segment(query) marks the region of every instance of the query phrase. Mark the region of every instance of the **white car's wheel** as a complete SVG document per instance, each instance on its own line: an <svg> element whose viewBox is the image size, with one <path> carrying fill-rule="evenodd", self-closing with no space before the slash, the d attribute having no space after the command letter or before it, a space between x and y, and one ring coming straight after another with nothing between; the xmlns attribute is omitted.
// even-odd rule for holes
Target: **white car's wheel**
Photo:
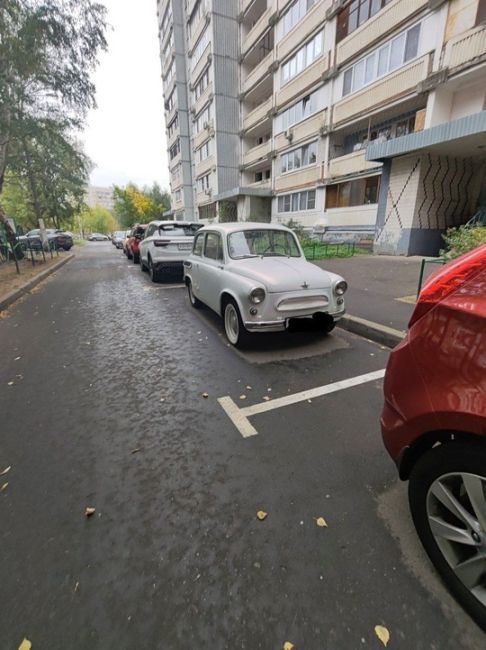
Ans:
<svg viewBox="0 0 486 650"><path fill-rule="evenodd" d="M248 342L250 336L244 325L237 305L234 300L228 300L225 305L223 314L225 333L229 342L236 347L244 347Z"/></svg>

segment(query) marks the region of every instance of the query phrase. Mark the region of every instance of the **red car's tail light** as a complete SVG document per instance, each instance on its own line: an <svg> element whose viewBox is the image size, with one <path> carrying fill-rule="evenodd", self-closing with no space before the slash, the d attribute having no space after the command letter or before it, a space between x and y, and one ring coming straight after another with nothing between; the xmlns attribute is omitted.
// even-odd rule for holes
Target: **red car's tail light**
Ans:
<svg viewBox="0 0 486 650"><path fill-rule="evenodd" d="M430 310L458 288L465 282L471 279L478 273L486 267L486 244L473 250L450 262L439 271L429 278L422 289L416 306L409 323L409 328Z"/></svg>

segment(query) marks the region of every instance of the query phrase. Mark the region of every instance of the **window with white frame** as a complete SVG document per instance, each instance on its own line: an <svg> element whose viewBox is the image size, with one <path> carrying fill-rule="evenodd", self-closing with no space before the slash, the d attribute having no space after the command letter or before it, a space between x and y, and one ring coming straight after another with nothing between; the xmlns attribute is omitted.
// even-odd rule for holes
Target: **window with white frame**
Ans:
<svg viewBox="0 0 486 650"><path fill-rule="evenodd" d="M201 58L209 42L210 34L208 27L207 26L199 39L193 51L191 61L192 66L192 70L193 70Z"/></svg>
<svg viewBox="0 0 486 650"><path fill-rule="evenodd" d="M298 24L317 1L318 0L296 0L287 11L284 15L282 21L282 36L284 36L294 28Z"/></svg>
<svg viewBox="0 0 486 650"><path fill-rule="evenodd" d="M197 27L200 20L204 14L206 9L206 0L200 0L196 4L188 23L188 27L189 37L191 37Z"/></svg>
<svg viewBox="0 0 486 650"><path fill-rule="evenodd" d="M182 192L179 188L178 190L176 190L174 194L176 204L182 200Z"/></svg>
<svg viewBox="0 0 486 650"><path fill-rule="evenodd" d="M178 129L179 127L178 115L177 113L175 117L172 121L168 126L168 138L170 139Z"/></svg>
<svg viewBox="0 0 486 650"><path fill-rule="evenodd" d="M198 115L195 120L195 132L198 133L204 129L205 125L209 124L211 117L211 104L208 104Z"/></svg>
<svg viewBox="0 0 486 650"><path fill-rule="evenodd" d="M420 23L398 35L376 50L356 63L350 68L345 71L343 78L343 97L370 84L379 78L388 74L416 57L418 53L421 27Z"/></svg>
<svg viewBox="0 0 486 650"><path fill-rule="evenodd" d="M200 148L196 150L196 160L197 162L201 162L209 157L211 152L211 146L210 141L205 142Z"/></svg>
<svg viewBox="0 0 486 650"><path fill-rule="evenodd" d="M196 102L206 89L209 83L209 65L199 78L194 88L194 98Z"/></svg>
<svg viewBox="0 0 486 650"><path fill-rule="evenodd" d="M180 140L178 137L176 141L169 149L169 154L170 160L173 160L180 152Z"/></svg>
<svg viewBox="0 0 486 650"><path fill-rule="evenodd" d="M310 165L315 164L317 159L317 142L315 141L308 144L281 155L281 174L285 173Z"/></svg>
<svg viewBox="0 0 486 650"><path fill-rule="evenodd" d="M317 34L307 43L297 51L297 53L284 63L281 70L281 83L284 84L297 75L313 63L323 52L323 33L322 31Z"/></svg>
<svg viewBox="0 0 486 650"><path fill-rule="evenodd" d="M166 86L169 86L176 72L176 68L175 59L172 59L171 63L168 69L166 74L165 79Z"/></svg>
<svg viewBox="0 0 486 650"><path fill-rule="evenodd" d="M314 93L307 95L284 111L280 115L280 131L284 131L291 126L305 119L319 110L318 101L318 93L314 91Z"/></svg>
<svg viewBox="0 0 486 650"><path fill-rule="evenodd" d="M175 105L175 88L167 100L165 105L166 111L170 113L173 109Z"/></svg>
<svg viewBox="0 0 486 650"><path fill-rule="evenodd" d="M161 39L163 41L168 29L172 26L172 10L170 2L160 23Z"/></svg>
<svg viewBox="0 0 486 650"><path fill-rule="evenodd" d="M197 186L198 192L202 192L208 190L210 187L210 174L207 174L197 179Z"/></svg>
<svg viewBox="0 0 486 650"><path fill-rule="evenodd" d="M316 206L316 190L309 190L306 191L283 195L278 197L278 212L280 213L301 211L310 210L314 210Z"/></svg>

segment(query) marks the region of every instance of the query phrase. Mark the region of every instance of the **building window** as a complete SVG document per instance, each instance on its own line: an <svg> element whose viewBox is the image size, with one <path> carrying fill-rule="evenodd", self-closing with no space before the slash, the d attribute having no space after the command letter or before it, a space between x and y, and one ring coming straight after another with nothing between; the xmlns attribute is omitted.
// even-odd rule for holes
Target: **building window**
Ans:
<svg viewBox="0 0 486 650"><path fill-rule="evenodd" d="M398 68L417 56L420 36L421 25L419 23L391 40L381 47L356 63L345 71L343 78L343 97L356 91Z"/></svg>
<svg viewBox="0 0 486 650"><path fill-rule="evenodd" d="M298 50L296 54L284 63L282 67L281 78L282 85L286 83L313 63L323 52L323 32L318 32L308 43Z"/></svg>
<svg viewBox="0 0 486 650"><path fill-rule="evenodd" d="M267 170L258 172L255 173L254 178L254 182L261 182L265 181L270 180L271 176L271 171L272 170L268 169Z"/></svg>
<svg viewBox="0 0 486 650"><path fill-rule="evenodd" d="M171 27L172 23L172 11L170 2L164 14L164 15L160 24L161 40L163 41L167 32L167 30Z"/></svg>
<svg viewBox="0 0 486 650"><path fill-rule="evenodd" d="M296 0L283 16L282 25L282 36L284 36L296 26L318 0Z"/></svg>
<svg viewBox="0 0 486 650"><path fill-rule="evenodd" d="M178 137L176 141L169 149L169 154L170 160L173 160L180 152L180 140Z"/></svg>
<svg viewBox="0 0 486 650"><path fill-rule="evenodd" d="M338 43L367 21L392 0L353 0L338 14L337 21L337 27L336 40Z"/></svg>
<svg viewBox="0 0 486 650"><path fill-rule="evenodd" d="M168 69L166 74L165 79L166 86L169 86L171 82L175 75L176 71L175 59L172 59L171 63Z"/></svg>
<svg viewBox="0 0 486 650"><path fill-rule="evenodd" d="M175 117L172 121L168 126L168 135L169 139L171 138L178 129L179 125L178 119L178 115L177 113Z"/></svg>
<svg viewBox="0 0 486 650"><path fill-rule="evenodd" d="M165 106L166 111L170 113L173 109L175 105L175 88L174 90L166 101Z"/></svg>
<svg viewBox="0 0 486 650"><path fill-rule="evenodd" d="M199 0L196 5L193 11L188 23L188 27L189 37L192 36L199 22L206 10L206 0Z"/></svg>
<svg viewBox="0 0 486 650"><path fill-rule="evenodd" d="M315 92L306 96L280 114L280 131L285 131L291 126L305 119L319 110L317 99L319 95Z"/></svg>
<svg viewBox="0 0 486 650"><path fill-rule="evenodd" d="M201 58L209 42L209 37L210 33L207 26L203 33L199 39L193 51L191 59L192 66L192 70L193 70Z"/></svg>
<svg viewBox="0 0 486 650"><path fill-rule="evenodd" d="M180 189L175 191L175 202L178 203L182 200L182 192Z"/></svg>
<svg viewBox="0 0 486 650"><path fill-rule="evenodd" d="M205 90L209 84L209 65L202 74L199 79L194 88L194 97L196 102Z"/></svg>
<svg viewBox="0 0 486 650"><path fill-rule="evenodd" d="M201 132L208 125L211 118L211 104L208 104L198 115L195 119L195 129L196 133Z"/></svg>
<svg viewBox="0 0 486 650"><path fill-rule="evenodd" d="M208 220L215 219L217 215L216 212L216 202L209 205L201 206L198 208L199 214L199 220Z"/></svg>
<svg viewBox="0 0 486 650"><path fill-rule="evenodd" d="M284 195L278 197L278 213L293 212L307 210L314 210L316 206L316 190L311 190Z"/></svg>
<svg viewBox="0 0 486 650"><path fill-rule="evenodd" d="M380 185L381 175L357 179L350 181L328 186L326 190L326 209L351 207L377 203Z"/></svg>
<svg viewBox="0 0 486 650"><path fill-rule="evenodd" d="M207 174L197 179L197 186L198 192L202 192L207 190L210 189L210 174Z"/></svg>
<svg viewBox="0 0 486 650"><path fill-rule="evenodd" d="M281 156L281 174L286 173L305 166L315 164L316 162L317 142L313 142L299 148L286 153Z"/></svg>
<svg viewBox="0 0 486 650"><path fill-rule="evenodd" d="M206 143L202 145L199 149L196 150L196 160L197 162L201 162L209 157L210 153L210 141L207 141Z"/></svg>

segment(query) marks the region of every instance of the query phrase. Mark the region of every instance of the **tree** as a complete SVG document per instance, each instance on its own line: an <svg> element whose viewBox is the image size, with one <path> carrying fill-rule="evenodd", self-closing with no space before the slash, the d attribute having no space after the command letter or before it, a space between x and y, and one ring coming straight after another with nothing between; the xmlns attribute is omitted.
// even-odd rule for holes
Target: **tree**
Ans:
<svg viewBox="0 0 486 650"><path fill-rule="evenodd" d="M93 208L84 205L78 214L80 228L82 232L98 232L103 234L107 234L116 230L118 225L114 217L110 211L100 206Z"/></svg>
<svg viewBox="0 0 486 650"><path fill-rule="evenodd" d="M121 225L128 228L132 226L136 223L147 223L153 220L162 219L164 212L170 209L170 199L168 194L160 189L156 183L150 188L145 187L142 191L135 184L131 183L124 188L117 186L114 187L114 212Z"/></svg>
<svg viewBox="0 0 486 650"><path fill-rule="evenodd" d="M95 88L89 76L96 65L99 51L106 48L105 31L106 8L93 0L3 0L0 5L0 194L3 188L7 168L15 166L17 170L24 164L23 171L29 175L28 158L37 148L41 134L45 135L48 123L57 124L58 146L64 138L63 146L67 152L71 144L68 135L72 130L81 128L88 109L95 106ZM0 201L0 220L6 225L7 235L12 238L3 206ZM37 191L40 184L38 178L35 190L31 182L32 201L37 205ZM55 174L50 180L56 183Z"/></svg>

